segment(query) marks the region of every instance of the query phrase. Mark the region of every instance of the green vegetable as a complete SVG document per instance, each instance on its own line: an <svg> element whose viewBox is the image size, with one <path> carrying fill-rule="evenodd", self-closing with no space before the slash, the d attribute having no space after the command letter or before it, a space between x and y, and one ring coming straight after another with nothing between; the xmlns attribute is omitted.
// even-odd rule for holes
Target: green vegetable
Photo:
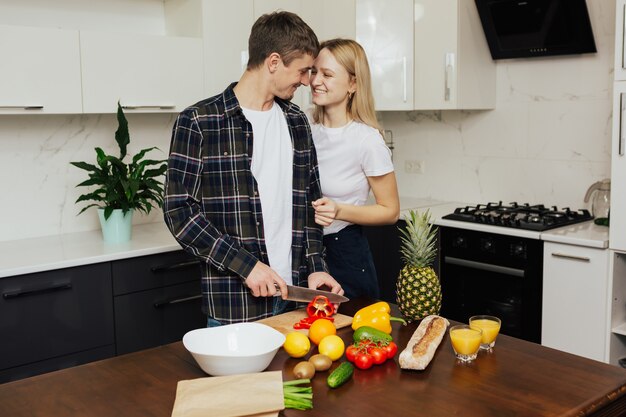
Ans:
<svg viewBox="0 0 626 417"><path fill-rule="evenodd" d="M332 388L336 388L340 386L346 382L352 377L354 370L354 366L349 362L343 362L328 376L327 381L328 386Z"/></svg>
<svg viewBox="0 0 626 417"><path fill-rule="evenodd" d="M382 331L372 327L368 326L361 326L353 333L353 339L356 343L362 340L370 340L377 343L381 343L385 344L392 341L392 336Z"/></svg>
<svg viewBox="0 0 626 417"><path fill-rule="evenodd" d="M296 379L298 380L287 381L283 382L284 403L286 408L302 410L308 410L313 408L312 399L313 395L311 386L298 386L301 385L310 383L310 379Z"/></svg>

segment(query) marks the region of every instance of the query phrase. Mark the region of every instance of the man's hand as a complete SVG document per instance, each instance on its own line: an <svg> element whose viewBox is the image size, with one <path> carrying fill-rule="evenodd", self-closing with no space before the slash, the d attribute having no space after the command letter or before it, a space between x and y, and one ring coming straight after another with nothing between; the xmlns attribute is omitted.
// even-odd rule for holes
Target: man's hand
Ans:
<svg viewBox="0 0 626 417"><path fill-rule="evenodd" d="M267 265L259 261L258 261L244 282L250 289L253 296L257 297L262 296L264 297L273 296L277 290L276 286L278 286L283 298L287 295L288 290L285 281L272 269Z"/></svg>
<svg viewBox="0 0 626 417"><path fill-rule="evenodd" d="M340 284L329 274L325 272L316 272L309 275L308 280L308 284L309 288L313 289L317 289L323 286L330 288L330 292L342 295L344 294L344 291Z"/></svg>

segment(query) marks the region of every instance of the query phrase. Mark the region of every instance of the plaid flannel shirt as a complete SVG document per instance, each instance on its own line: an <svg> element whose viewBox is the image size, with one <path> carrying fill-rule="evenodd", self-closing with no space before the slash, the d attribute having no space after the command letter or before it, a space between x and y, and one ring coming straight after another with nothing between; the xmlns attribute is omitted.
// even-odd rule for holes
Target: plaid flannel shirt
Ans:
<svg viewBox="0 0 626 417"><path fill-rule="evenodd" d="M250 167L253 148L253 134L251 124L245 117L233 90L234 82L223 93L199 102L181 112L174 125L165 186L164 216L167 226L184 249L202 260L203 312L224 323L255 320L272 315L273 297L253 297L244 282L258 260L269 265L264 237L263 220L257 184ZM286 118L293 144L293 179L292 274L294 285L306 286L309 273L327 271L322 255L322 228L315 223L311 201L321 196L316 155L309 126L305 115L295 104L275 98Z"/></svg>

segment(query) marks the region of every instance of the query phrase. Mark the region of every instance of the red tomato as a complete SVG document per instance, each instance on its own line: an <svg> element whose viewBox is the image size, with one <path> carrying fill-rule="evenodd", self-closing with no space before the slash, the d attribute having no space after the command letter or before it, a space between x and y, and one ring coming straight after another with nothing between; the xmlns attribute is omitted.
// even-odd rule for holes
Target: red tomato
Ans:
<svg viewBox="0 0 626 417"><path fill-rule="evenodd" d="M368 349L368 353L372 356L374 364L379 365L383 363L387 360L387 355L386 351L382 348L378 347L372 347Z"/></svg>
<svg viewBox="0 0 626 417"><path fill-rule="evenodd" d="M389 344L383 348L385 351L388 359L393 358L397 352L398 350L398 348L396 344L392 341L393 342L389 342Z"/></svg>
<svg viewBox="0 0 626 417"><path fill-rule="evenodd" d="M346 348L345 354L346 358L349 362L354 362L355 359L358 353L359 353L359 349L355 345L351 345Z"/></svg>
<svg viewBox="0 0 626 417"><path fill-rule="evenodd" d="M368 369L373 366L373 357L367 353L362 352L358 354L357 355L354 362L354 363L356 367L363 370Z"/></svg>

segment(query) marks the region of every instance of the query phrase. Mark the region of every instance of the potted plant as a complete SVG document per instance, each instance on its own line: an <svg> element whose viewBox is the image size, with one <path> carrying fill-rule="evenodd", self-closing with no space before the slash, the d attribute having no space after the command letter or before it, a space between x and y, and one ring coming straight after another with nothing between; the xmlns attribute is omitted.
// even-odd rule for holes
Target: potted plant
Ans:
<svg viewBox="0 0 626 417"><path fill-rule="evenodd" d="M154 206L162 207L164 195L163 183L159 179L165 172L167 168L166 160L157 160L145 159L146 153L159 148L153 147L142 150L133 157L131 163L125 163L124 159L127 155L127 146L130 141L128 122L118 101L117 118L119 127L115 133L115 139L119 147L119 157L108 155L99 147L95 147L97 164L91 164L84 162L69 162L73 165L88 172L90 178L80 183L76 187L96 187L95 189L78 197L76 203L87 201L94 202L82 208L78 215L93 206L99 207L98 211L104 240L111 243L116 243L130 240L133 210L137 210L149 214Z"/></svg>

